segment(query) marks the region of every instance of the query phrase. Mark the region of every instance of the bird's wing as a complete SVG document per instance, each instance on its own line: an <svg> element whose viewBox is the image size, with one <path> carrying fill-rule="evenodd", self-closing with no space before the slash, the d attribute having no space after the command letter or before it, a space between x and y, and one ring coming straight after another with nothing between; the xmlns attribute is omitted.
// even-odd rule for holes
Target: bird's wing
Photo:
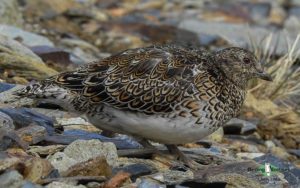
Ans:
<svg viewBox="0 0 300 188"><path fill-rule="evenodd" d="M201 54L197 56L190 54L183 49L173 48L169 50L159 47L144 48L128 50L104 59L99 62L89 64L84 66L73 72L66 72L50 78L46 81L67 89L73 91L77 96L77 101L82 101L90 105L106 104L121 109L142 112L146 114L163 113L168 113L173 111L176 106L183 103L191 111L196 110L200 107L196 106L194 94L200 95L201 86L198 84L205 81L205 71L201 72L202 61ZM204 57L203 62L208 61ZM85 109L76 109L80 111Z"/></svg>

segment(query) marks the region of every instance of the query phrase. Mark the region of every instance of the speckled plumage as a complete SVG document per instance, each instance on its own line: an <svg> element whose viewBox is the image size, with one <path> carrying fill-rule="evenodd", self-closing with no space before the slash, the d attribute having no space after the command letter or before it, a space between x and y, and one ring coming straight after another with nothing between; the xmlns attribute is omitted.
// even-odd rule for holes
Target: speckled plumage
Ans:
<svg viewBox="0 0 300 188"><path fill-rule="evenodd" d="M152 46L147 48L130 49L97 62L85 65L73 72L66 72L29 86L18 92L19 95L46 100L56 103L70 110L86 115L91 122L100 128L169 144L176 144L196 141L213 132L220 126L238 114L245 98L247 81L254 77L269 78L263 72L260 64L252 53L240 48L230 48L214 53L206 51L175 46Z"/></svg>

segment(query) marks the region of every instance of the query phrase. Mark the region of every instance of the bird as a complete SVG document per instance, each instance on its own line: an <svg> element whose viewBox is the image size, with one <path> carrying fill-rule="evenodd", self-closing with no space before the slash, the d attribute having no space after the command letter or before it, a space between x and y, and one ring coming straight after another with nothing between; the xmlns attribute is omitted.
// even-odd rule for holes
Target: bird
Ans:
<svg viewBox="0 0 300 188"><path fill-rule="evenodd" d="M197 141L211 134L232 118L238 115L245 99L248 81L255 78L271 81L271 76L264 71L262 64L253 53L245 49L237 47L230 47L211 52L203 49L174 45L155 45L151 46L126 50L98 61L86 64L73 71L67 71L38 82L29 85L17 91L16 95L56 104L69 111L85 116L89 122L101 129L131 136L140 141L144 147L151 145L150 141L166 144L168 150L189 166L193 166L194 162L178 149L177 145Z"/></svg>

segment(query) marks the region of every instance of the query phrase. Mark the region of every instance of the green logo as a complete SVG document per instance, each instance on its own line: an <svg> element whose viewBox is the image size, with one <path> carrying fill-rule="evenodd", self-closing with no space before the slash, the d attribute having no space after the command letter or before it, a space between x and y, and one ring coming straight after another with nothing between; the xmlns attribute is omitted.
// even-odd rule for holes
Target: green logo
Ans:
<svg viewBox="0 0 300 188"><path fill-rule="evenodd" d="M271 163L266 163L263 165L259 166L258 171L260 171L263 175L264 176L270 176L274 174L275 174L281 170L279 168L275 166L270 164Z"/></svg>

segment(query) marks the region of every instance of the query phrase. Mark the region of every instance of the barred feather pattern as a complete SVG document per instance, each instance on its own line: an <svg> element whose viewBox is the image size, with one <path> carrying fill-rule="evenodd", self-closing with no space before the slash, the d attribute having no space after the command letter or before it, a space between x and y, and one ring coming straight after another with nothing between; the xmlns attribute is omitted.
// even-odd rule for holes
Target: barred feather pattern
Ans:
<svg viewBox="0 0 300 188"><path fill-rule="evenodd" d="M72 72L65 72L51 77L43 81L26 87L22 90L18 91L18 95L47 100L51 99L74 111L85 114L91 117L101 114L110 118L111 115L103 110L107 107L126 112L141 114L146 117L147 116L159 117L171 119L182 118L188 119L196 127L201 127L212 132L228 120L237 115L243 103L246 91L226 77L225 73L221 69L211 53L203 50L186 48L175 46L153 46L149 47L127 50L104 59L98 62L87 64Z"/></svg>
<svg viewBox="0 0 300 188"><path fill-rule="evenodd" d="M97 62L91 63L83 66L73 72L66 72L49 78L41 82L27 87L23 93L39 98L57 98L60 93L60 99L66 99L76 111L89 114L91 116L102 112L103 107L108 106L125 111L130 111L136 113L140 113L151 116L155 114L163 117L172 118L181 117L194 119L194 123L199 126L206 126L207 122L201 121L205 118L211 120L209 127L215 129L223 123L237 114L241 108L246 92L228 80L222 71L216 65L209 52L195 49L189 49L173 46L152 46L150 47L127 50ZM49 93L50 88L54 91Z"/></svg>

